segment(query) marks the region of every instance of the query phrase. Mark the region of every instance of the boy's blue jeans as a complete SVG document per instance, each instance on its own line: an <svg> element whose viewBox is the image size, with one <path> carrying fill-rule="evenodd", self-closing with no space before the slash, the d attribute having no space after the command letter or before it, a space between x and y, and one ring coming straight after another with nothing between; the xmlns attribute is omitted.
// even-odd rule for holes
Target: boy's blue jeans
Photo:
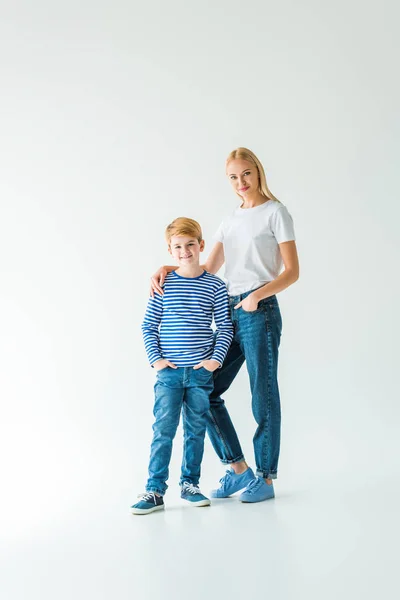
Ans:
<svg viewBox="0 0 400 600"><path fill-rule="evenodd" d="M168 487L166 483L169 473L169 467L173 442L182 412L184 435L184 448L180 484L188 482L198 486L200 475L201 463L203 455L206 426L206 416L209 410L209 397L213 387L213 373L202 368L195 370L191 367L180 367L175 369L167 367L157 372L157 380L154 388L155 394L153 437L151 448L149 467L149 476L146 487L146 491L151 491L164 495Z"/></svg>
<svg viewBox="0 0 400 600"><path fill-rule="evenodd" d="M280 433L281 417L280 400L277 377L278 355L282 326L282 320L276 295L260 301L255 312L247 312L240 308L235 310L233 307L252 292L248 292L230 298L231 316L234 325L235 335L222 367L214 372L214 388L210 397L210 409L207 419L207 431L216 452L222 462L228 464L244 460L243 453L237 435L222 397L231 384L245 360L249 376L252 399L252 411L257 424L257 428L253 439L257 476L276 479L277 474L280 445Z"/></svg>

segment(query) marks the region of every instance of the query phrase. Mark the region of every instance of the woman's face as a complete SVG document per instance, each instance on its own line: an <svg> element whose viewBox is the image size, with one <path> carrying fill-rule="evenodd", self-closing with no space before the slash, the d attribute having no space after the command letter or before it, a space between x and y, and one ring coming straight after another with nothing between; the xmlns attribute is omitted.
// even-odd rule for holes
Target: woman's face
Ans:
<svg viewBox="0 0 400 600"><path fill-rule="evenodd" d="M234 191L243 197L251 195L258 191L259 183L258 171L255 165L245 160L239 159L234 159L227 164L227 174Z"/></svg>

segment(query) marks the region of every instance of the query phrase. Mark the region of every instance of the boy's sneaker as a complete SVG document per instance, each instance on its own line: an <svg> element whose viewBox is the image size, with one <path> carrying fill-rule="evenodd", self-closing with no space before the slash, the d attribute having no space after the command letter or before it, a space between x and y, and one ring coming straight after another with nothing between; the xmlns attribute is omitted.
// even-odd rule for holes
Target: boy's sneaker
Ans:
<svg viewBox="0 0 400 600"><path fill-rule="evenodd" d="M208 506L211 504L210 500L205 496L201 492L198 486L195 485L188 482L183 482L181 489L181 498L188 501L191 505L199 507Z"/></svg>
<svg viewBox="0 0 400 600"><path fill-rule="evenodd" d="M147 492L138 496L141 499L131 507L131 512L134 514L145 514L164 509L164 504L163 497L158 495L153 492Z"/></svg>
<svg viewBox="0 0 400 600"><path fill-rule="evenodd" d="M211 498L225 498L241 490L247 486L255 477L254 473L250 467L246 471L241 474L235 474L233 469L228 469L225 475L219 480L221 485L219 488L211 491Z"/></svg>
<svg viewBox="0 0 400 600"><path fill-rule="evenodd" d="M257 477L251 481L244 492L240 496L240 501L248 503L253 503L262 501L274 498L274 491L273 484L267 484L263 478Z"/></svg>

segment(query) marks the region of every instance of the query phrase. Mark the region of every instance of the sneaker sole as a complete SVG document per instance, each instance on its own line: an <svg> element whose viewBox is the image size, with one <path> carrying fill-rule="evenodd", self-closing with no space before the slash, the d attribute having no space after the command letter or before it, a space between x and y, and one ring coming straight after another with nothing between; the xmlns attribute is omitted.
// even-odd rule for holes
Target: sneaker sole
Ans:
<svg viewBox="0 0 400 600"><path fill-rule="evenodd" d="M256 503L265 501L270 500L275 498L275 496L269 496L269 497L258 500L245 500L240 499L241 502L244 503Z"/></svg>
<svg viewBox="0 0 400 600"><path fill-rule="evenodd" d="M210 500L204 500L196 502L192 502L187 500L184 501L194 507L201 507L210 506L211 504Z"/></svg>
<svg viewBox="0 0 400 600"><path fill-rule="evenodd" d="M165 505L159 505L161 506L156 506L152 508L148 509L139 509L131 508L131 512L132 514L141 515L150 513L156 511L160 510L164 510Z"/></svg>

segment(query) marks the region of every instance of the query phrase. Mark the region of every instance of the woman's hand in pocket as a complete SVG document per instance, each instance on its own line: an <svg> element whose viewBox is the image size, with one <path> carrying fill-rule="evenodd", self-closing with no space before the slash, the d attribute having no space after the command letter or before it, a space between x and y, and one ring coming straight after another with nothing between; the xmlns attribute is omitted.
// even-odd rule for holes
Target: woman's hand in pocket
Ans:
<svg viewBox="0 0 400 600"><path fill-rule="evenodd" d="M236 303L235 309L240 308L241 308L246 312L254 312L258 307L258 302L259 302L254 294L249 294L246 298L237 304Z"/></svg>
<svg viewBox="0 0 400 600"><path fill-rule="evenodd" d="M234 309L237 309L241 307L245 312L254 312L258 307L258 299L253 294L249 294L248 296L236 305L235 305Z"/></svg>

